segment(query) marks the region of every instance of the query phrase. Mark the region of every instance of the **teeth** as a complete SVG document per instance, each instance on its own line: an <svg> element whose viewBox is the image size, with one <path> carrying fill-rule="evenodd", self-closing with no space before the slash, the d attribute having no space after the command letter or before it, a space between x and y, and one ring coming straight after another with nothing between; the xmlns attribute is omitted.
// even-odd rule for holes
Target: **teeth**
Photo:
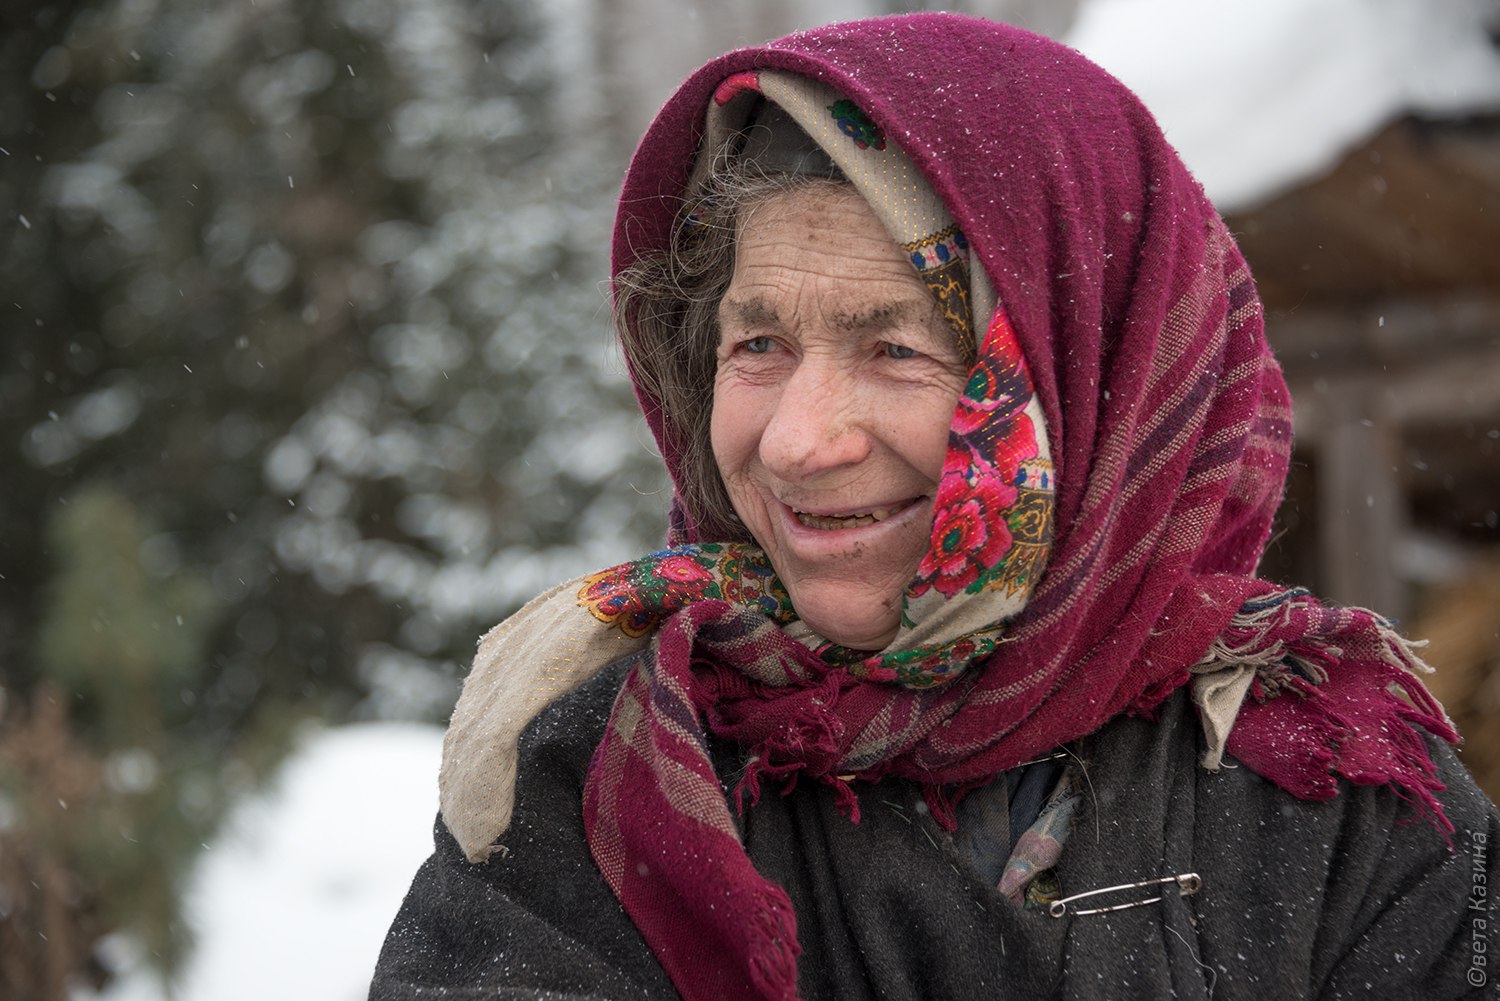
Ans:
<svg viewBox="0 0 1500 1001"><path fill-rule="evenodd" d="M839 530L867 526L886 519L903 509L906 504L891 508L879 508L863 515L821 516L796 511L796 516L800 523L808 527L823 530Z"/></svg>
<svg viewBox="0 0 1500 1001"><path fill-rule="evenodd" d="M831 516L819 516L802 513L798 513L797 518L803 525L817 529L828 530L846 529L874 524L878 520L873 514L869 515L845 517Z"/></svg>

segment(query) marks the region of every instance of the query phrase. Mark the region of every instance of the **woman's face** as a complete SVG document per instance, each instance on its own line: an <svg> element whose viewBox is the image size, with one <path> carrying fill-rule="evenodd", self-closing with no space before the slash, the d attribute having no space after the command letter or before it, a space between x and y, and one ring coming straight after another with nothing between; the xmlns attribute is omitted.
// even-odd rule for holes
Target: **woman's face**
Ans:
<svg viewBox="0 0 1500 1001"><path fill-rule="evenodd" d="M898 629L902 597L929 545L934 497L945 457L949 424L966 373L961 355L929 292L867 204L851 189L815 184L772 197L749 211L741 220L733 277L719 309L720 337L711 429L712 450L736 512L768 555L802 619L817 633L844 646L867 650L885 648Z"/></svg>

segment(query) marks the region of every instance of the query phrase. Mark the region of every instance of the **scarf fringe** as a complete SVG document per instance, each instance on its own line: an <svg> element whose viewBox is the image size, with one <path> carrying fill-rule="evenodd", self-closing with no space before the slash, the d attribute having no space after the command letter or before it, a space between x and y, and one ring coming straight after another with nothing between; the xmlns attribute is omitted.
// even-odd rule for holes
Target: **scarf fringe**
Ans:
<svg viewBox="0 0 1500 1001"><path fill-rule="evenodd" d="M760 892L748 923L748 936L754 944L750 951L749 967L752 984L764 997L778 1001L797 1001L797 960L800 954L790 900L779 887L769 886Z"/></svg>
<svg viewBox="0 0 1500 1001"><path fill-rule="evenodd" d="M746 793L752 807L760 801L762 776L782 782L782 796L791 794L803 774L831 788L840 812L853 823L859 823L861 814L858 799L847 779L854 777L835 774L838 764L845 753L843 726L835 712L841 690L841 677L831 672L827 679L811 690L807 699L773 734L762 739L753 747L744 772L734 790L736 812L744 814Z"/></svg>
<svg viewBox="0 0 1500 1001"><path fill-rule="evenodd" d="M1230 751L1252 769L1302 799L1325 800L1337 794L1337 776L1358 784L1386 785L1450 839L1454 829L1435 794L1445 788L1418 727L1453 744L1460 738L1441 706L1418 677L1433 670L1417 652L1427 644L1400 636L1390 621L1368 609L1326 607L1303 588L1270 592L1244 603L1197 665L1252 665L1257 676L1229 738Z"/></svg>
<svg viewBox="0 0 1500 1001"><path fill-rule="evenodd" d="M744 814L746 807L743 799L748 792L750 807L759 803L761 791L760 780L763 775L782 783L781 795L786 796L793 792L801 775L809 771L805 762L792 762L781 764L770 764L759 754L748 759L744 773L734 789L736 813ZM849 781L853 776L841 776L825 773L812 777L833 791L836 808L852 823L857 824L861 821L860 805Z"/></svg>

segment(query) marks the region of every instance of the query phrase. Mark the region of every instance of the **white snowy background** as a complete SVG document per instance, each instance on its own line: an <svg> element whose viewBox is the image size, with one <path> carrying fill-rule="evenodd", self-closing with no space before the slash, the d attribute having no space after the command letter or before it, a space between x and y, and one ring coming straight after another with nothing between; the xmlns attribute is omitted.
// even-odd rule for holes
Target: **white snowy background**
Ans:
<svg viewBox="0 0 1500 1001"><path fill-rule="evenodd" d="M1085 0L1065 40L1112 71L1140 94L1221 209L1241 209L1328 169L1352 146L1404 111L1461 114L1500 107L1500 61L1480 26L1496 14L1497 4L1462 0L1219 0ZM441 731L412 724L364 724L307 733L268 791L240 807L198 862L186 905L198 942L171 996L189 1001L294 1000L353 1001L364 997L381 940L416 868L430 850ZM164 988L122 939L110 948L124 974L102 995L79 989L74 1001L150 1001L164 996Z"/></svg>
<svg viewBox="0 0 1500 1001"><path fill-rule="evenodd" d="M308 732L267 793L241 805L200 858L183 906L197 941L172 996L197 1001L356 1001L365 997L384 934L419 863L431 851L441 730L420 724L370 723ZM165 996L162 983L141 962L128 939L109 941L110 958L127 972L100 997L109 1001L155 1001ZM80 1001L97 996L81 989L73 996Z"/></svg>
<svg viewBox="0 0 1500 1001"><path fill-rule="evenodd" d="M1244 209L1333 167L1346 151L1404 112L1459 115L1500 105L1500 59L1481 26L1500 15L1500 5L1490 0L1224 0L1092 0L1083 4L1065 41L1116 75L1140 96L1221 212Z"/></svg>

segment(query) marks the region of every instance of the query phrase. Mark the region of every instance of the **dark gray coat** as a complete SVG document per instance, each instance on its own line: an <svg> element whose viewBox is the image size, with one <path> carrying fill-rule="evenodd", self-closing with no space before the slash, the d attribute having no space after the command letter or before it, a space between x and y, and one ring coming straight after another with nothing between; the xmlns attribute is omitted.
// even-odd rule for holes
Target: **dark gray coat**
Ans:
<svg viewBox="0 0 1500 1001"><path fill-rule="evenodd" d="M745 847L758 870L788 890L799 920L801 994L812 998L1160 998L1270 1001L1282 999L1495 997L1495 986L1473 988L1500 944L1487 904L1496 873L1500 818L1446 745L1432 748L1449 788L1441 797L1456 829L1450 843L1387 789L1346 785L1330 803L1301 802L1231 761L1217 773L1200 768L1201 730L1184 692L1167 701L1157 721L1118 719L1076 747L1088 774L1087 797L1057 868L1065 895L1158 876L1197 872L1201 892L1115 913L1057 918L1011 905L985 884L921 807L916 787L896 780L860 787L862 823L848 823L826 790L807 782L785 798L770 792L740 820ZM385 942L369 997L374 1001L414 998L673 998L675 991L592 863L583 835L583 779L626 666L621 663L543 712L523 733L516 810L501 853L479 866L468 862L439 821L434 855L422 866ZM734 773L734 750L721 747L716 758L721 775Z"/></svg>

